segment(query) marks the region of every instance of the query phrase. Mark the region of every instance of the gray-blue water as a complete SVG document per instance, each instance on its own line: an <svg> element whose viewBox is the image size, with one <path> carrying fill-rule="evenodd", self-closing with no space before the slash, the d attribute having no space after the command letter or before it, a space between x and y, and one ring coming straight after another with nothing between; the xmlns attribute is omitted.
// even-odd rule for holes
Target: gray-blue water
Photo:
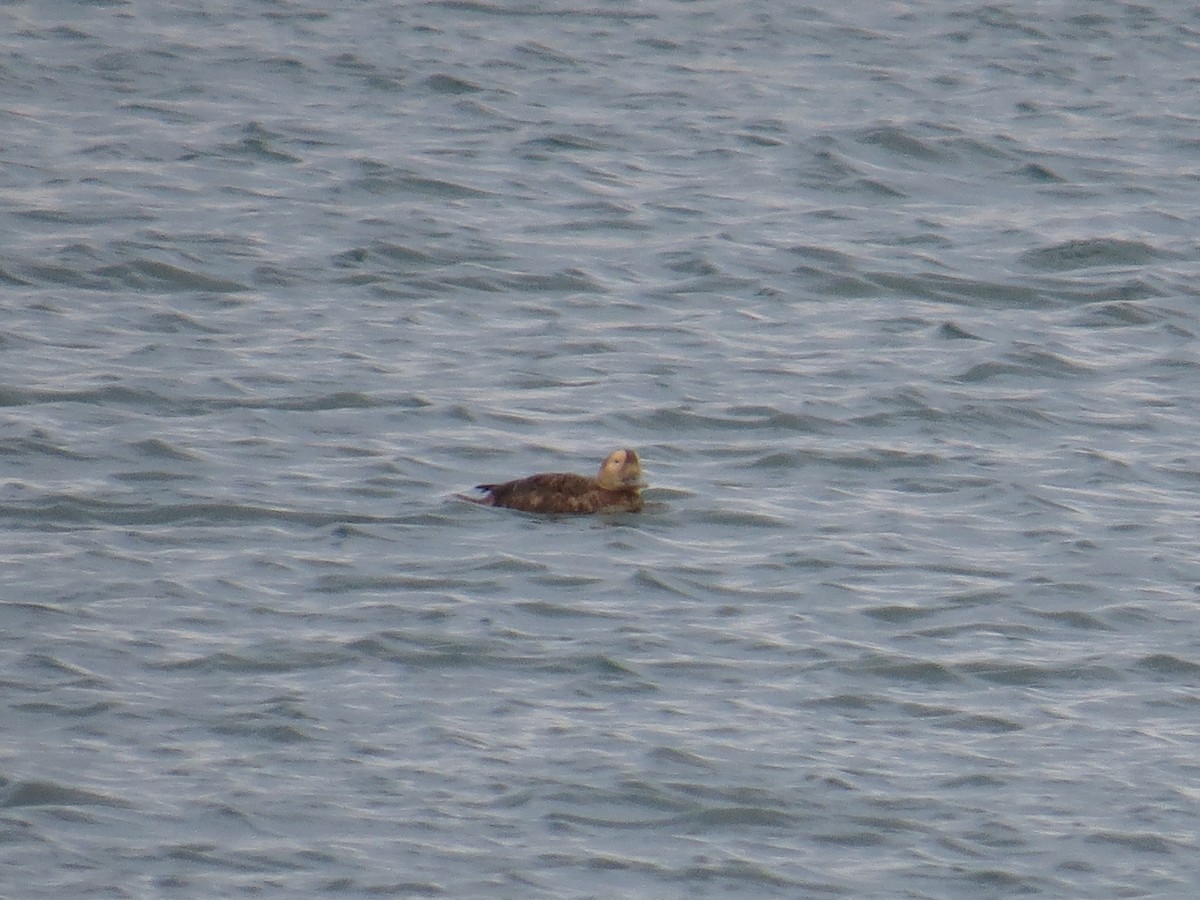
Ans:
<svg viewBox="0 0 1200 900"><path fill-rule="evenodd" d="M720 2L127 2L6 2L0 14L0 889L4 898L419 897L1193 897L1200 882L1200 77L1200 12L1190 3L844 3L832 7ZM456 500L471 485L547 470L591 471L615 446L637 447L651 482L643 515L542 520Z"/></svg>

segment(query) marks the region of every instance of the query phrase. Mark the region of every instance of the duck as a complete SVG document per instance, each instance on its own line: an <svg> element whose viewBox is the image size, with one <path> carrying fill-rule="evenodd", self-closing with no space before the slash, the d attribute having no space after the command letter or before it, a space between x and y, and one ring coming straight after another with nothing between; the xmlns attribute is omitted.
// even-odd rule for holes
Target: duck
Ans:
<svg viewBox="0 0 1200 900"><path fill-rule="evenodd" d="M477 485L476 489L486 493L482 498L467 497L478 504L518 510L531 513L575 515L641 511L644 507L642 473L638 455L633 449L621 448L607 454L595 478L571 473L540 473L507 482Z"/></svg>

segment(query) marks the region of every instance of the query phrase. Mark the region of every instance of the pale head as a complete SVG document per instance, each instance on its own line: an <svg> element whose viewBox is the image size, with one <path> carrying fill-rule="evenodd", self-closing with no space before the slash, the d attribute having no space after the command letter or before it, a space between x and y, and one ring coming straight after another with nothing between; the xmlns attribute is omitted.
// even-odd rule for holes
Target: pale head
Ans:
<svg viewBox="0 0 1200 900"><path fill-rule="evenodd" d="M621 488L640 487L642 483L642 475L639 460L635 451L631 449L619 449L609 454L601 465L597 479L602 488L613 490Z"/></svg>

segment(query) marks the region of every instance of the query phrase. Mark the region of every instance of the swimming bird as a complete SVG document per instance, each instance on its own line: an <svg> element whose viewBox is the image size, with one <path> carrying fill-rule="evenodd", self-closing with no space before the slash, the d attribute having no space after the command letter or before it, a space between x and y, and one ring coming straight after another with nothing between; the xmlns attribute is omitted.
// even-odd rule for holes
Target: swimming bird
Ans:
<svg viewBox="0 0 1200 900"><path fill-rule="evenodd" d="M484 505L509 508L534 513L557 514L585 514L641 511L645 504L640 492L643 486L640 462L634 449L617 449L606 457L595 478L569 473L542 473L502 483L476 485L477 489L487 493L483 498L466 498Z"/></svg>

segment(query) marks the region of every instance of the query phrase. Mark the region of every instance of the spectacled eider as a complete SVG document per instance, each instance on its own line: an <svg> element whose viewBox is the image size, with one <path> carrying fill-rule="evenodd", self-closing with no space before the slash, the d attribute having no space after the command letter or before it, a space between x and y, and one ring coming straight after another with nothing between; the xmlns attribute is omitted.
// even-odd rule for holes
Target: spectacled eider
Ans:
<svg viewBox="0 0 1200 900"><path fill-rule="evenodd" d="M534 513L557 514L586 514L642 511L645 503L641 495L642 475L638 456L633 449L618 449L607 455L595 479L572 473L544 473L502 483L476 485L477 489L487 492L483 498L467 498L484 505L509 508Z"/></svg>

